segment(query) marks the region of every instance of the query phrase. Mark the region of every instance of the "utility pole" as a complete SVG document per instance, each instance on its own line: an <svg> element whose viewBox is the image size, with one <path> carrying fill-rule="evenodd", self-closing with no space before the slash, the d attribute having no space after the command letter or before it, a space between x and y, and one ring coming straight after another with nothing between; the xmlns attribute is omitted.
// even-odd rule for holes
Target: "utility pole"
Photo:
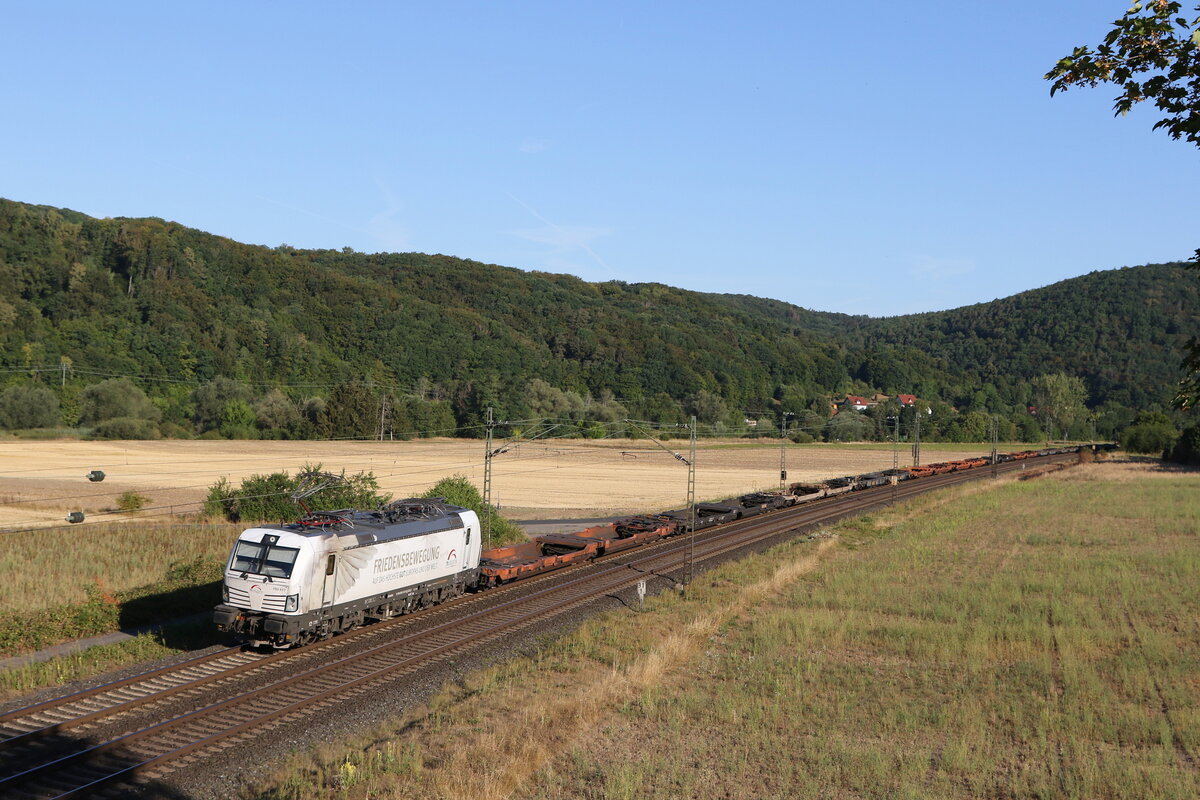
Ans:
<svg viewBox="0 0 1200 800"><path fill-rule="evenodd" d="M381 397L380 425L379 430L379 441L383 442L385 431L385 423L387 411L387 396L386 394Z"/></svg>
<svg viewBox="0 0 1200 800"><path fill-rule="evenodd" d="M494 424L493 409L490 405L486 410L485 429L485 453L483 499L484 503L484 549L490 549L491 529L491 498L493 443L493 432Z"/></svg>
<svg viewBox="0 0 1200 800"><path fill-rule="evenodd" d="M914 416L914 443L912 448L913 462L913 466L920 466L920 414L919 409Z"/></svg>
<svg viewBox="0 0 1200 800"><path fill-rule="evenodd" d="M786 438L788 417L795 415L791 412L784 411L783 414L780 436L780 488L783 489L787 480L786 459Z"/></svg>

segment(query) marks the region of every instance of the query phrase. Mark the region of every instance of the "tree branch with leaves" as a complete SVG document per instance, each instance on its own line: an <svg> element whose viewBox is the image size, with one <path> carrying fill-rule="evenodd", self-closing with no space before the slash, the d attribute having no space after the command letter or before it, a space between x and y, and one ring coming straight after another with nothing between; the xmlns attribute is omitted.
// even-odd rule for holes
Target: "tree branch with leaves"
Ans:
<svg viewBox="0 0 1200 800"><path fill-rule="evenodd" d="M1044 77L1052 82L1051 95L1074 86L1096 87L1099 83L1111 83L1123 89L1113 100L1116 115L1125 115L1138 103L1149 100L1165 115L1153 125L1154 129L1165 129L1172 138L1186 140L1200 147L1200 13L1190 20L1182 15L1182 3L1155 0L1148 3L1136 2L1114 25L1101 44L1094 48L1084 46L1076 47L1071 55L1061 59ZM1193 10L1200 12L1200 3Z"/></svg>

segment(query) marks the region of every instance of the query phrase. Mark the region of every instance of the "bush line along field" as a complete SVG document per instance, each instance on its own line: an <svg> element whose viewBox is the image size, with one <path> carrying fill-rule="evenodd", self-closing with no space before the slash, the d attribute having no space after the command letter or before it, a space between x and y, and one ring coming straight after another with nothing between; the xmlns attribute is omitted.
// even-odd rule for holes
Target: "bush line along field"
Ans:
<svg viewBox="0 0 1200 800"><path fill-rule="evenodd" d="M838 526L828 538L790 544L704 574L687 598L668 593L651 598L643 615L626 609L601 616L534 654L467 677L422 708L361 740L294 759L270 787L243 793L260 800L327 798L583 798L982 797L1193 798L1200 795L1200 585L1200 475L1135 464L1096 463L1033 481L978 484L929 496Z"/></svg>

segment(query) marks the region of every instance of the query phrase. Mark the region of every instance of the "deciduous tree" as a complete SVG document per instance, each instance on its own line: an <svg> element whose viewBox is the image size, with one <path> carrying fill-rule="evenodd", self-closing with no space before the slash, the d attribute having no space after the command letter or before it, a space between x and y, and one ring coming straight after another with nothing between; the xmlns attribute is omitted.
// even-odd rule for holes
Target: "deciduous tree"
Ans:
<svg viewBox="0 0 1200 800"><path fill-rule="evenodd" d="M1047 427L1045 432L1052 438L1056 431L1066 430L1078 419L1082 418L1086 413L1084 404L1087 398L1087 390L1080 378L1060 373L1039 376L1032 381L1035 403L1039 417Z"/></svg>
<svg viewBox="0 0 1200 800"><path fill-rule="evenodd" d="M0 427L12 429L51 427L59 423L59 401L53 392L45 386L34 383L11 385L0 392Z"/></svg>
<svg viewBox="0 0 1200 800"><path fill-rule="evenodd" d="M82 424L95 424L107 420L118 418L128 418L145 420L156 424L161 418L161 412L154 405L143 391L127 379L121 378L107 380L87 387L82 393L80 420Z"/></svg>
<svg viewBox="0 0 1200 800"><path fill-rule="evenodd" d="M218 429L225 423L225 410L230 403L235 401L248 402L250 395L248 387L239 382L223 376L219 376L196 388L191 395L194 406L193 419L199 432Z"/></svg>

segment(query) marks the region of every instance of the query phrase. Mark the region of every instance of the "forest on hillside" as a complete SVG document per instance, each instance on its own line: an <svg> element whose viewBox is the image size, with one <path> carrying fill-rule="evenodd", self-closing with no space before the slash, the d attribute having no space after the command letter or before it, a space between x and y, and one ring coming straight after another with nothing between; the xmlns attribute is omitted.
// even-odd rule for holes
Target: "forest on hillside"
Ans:
<svg viewBox="0 0 1200 800"><path fill-rule="evenodd" d="M1173 264L1098 272L1005 299L960 309L885 319L822 313L767 299L691 292L656 284L600 283L434 255L255 247L157 219L96 219L75 212L0 199L0 427L81 427L106 436L342 437L478 433L487 407L501 420L552 418L569 422L583 435L612 435L627 417L672 426L694 415L713 432L777 435L780 419L800 438L884 438L899 417L905 437L919 411L884 402L861 415L844 411L831 419L831 401L849 394L916 394L921 400L922 438L969 440L986 436L992 415L999 417L1002 439L1077 434L1117 435L1144 413L1168 414L1183 339L1200 325L1200 277ZM1049 384L1079 396L1053 420L1031 414Z"/></svg>

